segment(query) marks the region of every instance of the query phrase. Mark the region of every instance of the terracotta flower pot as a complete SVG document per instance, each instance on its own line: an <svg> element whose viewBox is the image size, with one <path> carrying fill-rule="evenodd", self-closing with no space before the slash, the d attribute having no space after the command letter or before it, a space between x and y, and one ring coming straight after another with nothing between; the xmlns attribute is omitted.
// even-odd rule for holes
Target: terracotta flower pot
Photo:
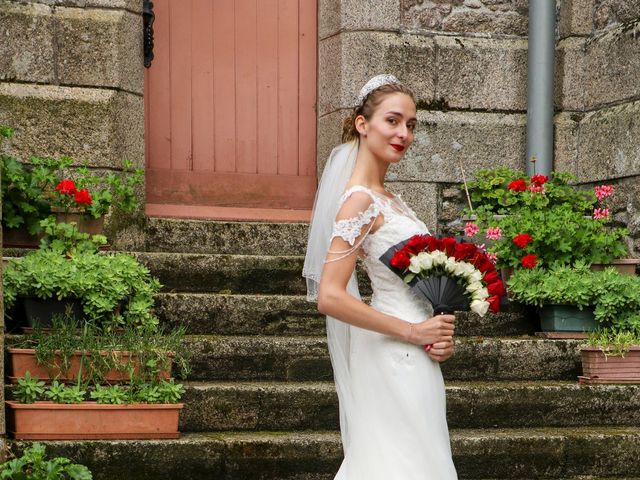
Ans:
<svg viewBox="0 0 640 480"><path fill-rule="evenodd" d="M632 346L628 352L623 357L609 355L605 356L604 352L601 348L593 347L581 347L581 351L583 371L583 376L579 377L580 383L640 383L640 346Z"/></svg>
<svg viewBox="0 0 640 480"><path fill-rule="evenodd" d="M56 357L53 362L56 367L48 368L44 365L39 365L36 360L34 349L30 349L8 348L9 360L9 380L13 383L17 383L17 380L24 377L28 370L32 376L37 376L40 380L49 381L55 379L62 381L67 381L77 379L80 366L81 352L79 351L71 358L70 365L66 376L61 376L59 365L61 361L60 357ZM116 382L125 382L129 381L129 376L128 372L114 369L105 373L104 380L111 383ZM139 366L135 357L132 358L129 352L117 352L111 352L124 364L131 360L134 365L134 372L139 372ZM159 373L158 377L162 379L170 379L170 368ZM88 375L85 364L84 369L85 373L83 377ZM106 356L107 352L101 353Z"/></svg>
<svg viewBox="0 0 640 480"><path fill-rule="evenodd" d="M40 241L44 234L31 235L25 227L21 227L19 228L2 228L2 244L3 248L38 248Z"/></svg>
<svg viewBox="0 0 640 480"><path fill-rule="evenodd" d="M94 439L146 439L179 438L178 425L179 414L184 404L148 404L104 405L93 402L83 402L79 404L58 404L51 402L37 402L33 404L23 404L13 401L6 401L7 409L7 430L15 439L40 440Z"/></svg>
<svg viewBox="0 0 640 480"><path fill-rule="evenodd" d="M640 264L640 259L618 259L613 261L609 264L597 264L595 263L591 265L591 269L595 271L599 271L603 270L608 267L613 267L617 269L620 273L628 275L635 276L637 269Z"/></svg>
<svg viewBox="0 0 640 480"><path fill-rule="evenodd" d="M87 214L72 211L70 212L55 212L57 222L76 223L78 232L94 235L99 234L104 234L104 216L99 217L97 219Z"/></svg>

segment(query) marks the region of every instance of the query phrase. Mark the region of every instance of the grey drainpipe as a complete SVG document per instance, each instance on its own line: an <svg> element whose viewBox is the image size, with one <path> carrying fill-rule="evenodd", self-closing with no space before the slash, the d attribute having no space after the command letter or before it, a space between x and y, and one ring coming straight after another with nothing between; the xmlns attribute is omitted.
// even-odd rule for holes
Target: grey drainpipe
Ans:
<svg viewBox="0 0 640 480"><path fill-rule="evenodd" d="M554 103L554 67L556 4L555 0L529 0L528 54L527 146L526 168L529 175L534 174L534 165L530 160L535 157L535 173L547 175L553 170L553 125Z"/></svg>

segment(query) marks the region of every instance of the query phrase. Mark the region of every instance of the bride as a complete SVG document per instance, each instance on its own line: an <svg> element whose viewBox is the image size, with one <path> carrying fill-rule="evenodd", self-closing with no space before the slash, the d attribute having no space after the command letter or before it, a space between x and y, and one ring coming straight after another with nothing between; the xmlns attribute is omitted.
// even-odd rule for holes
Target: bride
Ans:
<svg viewBox="0 0 640 480"><path fill-rule="evenodd" d="M458 478L452 461L446 417L445 391L439 363L453 355L454 315L433 316L432 307L411 294L408 286L378 259L388 248L416 234L428 233L427 228L401 198L385 190L384 179L389 166L400 161L413 141L416 118L416 105L411 91L390 74L373 77L362 89L354 110L344 125L343 144L334 149L325 168L316 196L303 274L307 279L309 300L317 301L319 311L327 316L327 336L340 408L340 422L344 459L335 480L445 480ZM354 271L358 255L362 260L373 290L370 306L361 301Z"/></svg>

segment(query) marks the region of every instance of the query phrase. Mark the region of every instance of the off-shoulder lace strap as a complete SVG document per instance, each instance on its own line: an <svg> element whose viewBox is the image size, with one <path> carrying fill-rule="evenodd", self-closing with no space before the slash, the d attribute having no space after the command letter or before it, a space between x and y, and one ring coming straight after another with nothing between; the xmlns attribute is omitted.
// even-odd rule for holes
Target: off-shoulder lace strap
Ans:
<svg viewBox="0 0 640 480"><path fill-rule="evenodd" d="M372 202L366 210L359 212L359 214L353 217L337 220L334 222L330 242L336 237L340 237L352 247L345 250L329 250L328 253L341 255L337 258L326 260L325 263L336 261L346 257L358 249L366 237L373 227L374 221L381 212L381 206L379 200L370 190L360 186L354 186L347 190L340 199L340 208L344 204L351 195L356 192L363 192L368 194L371 198ZM361 234L364 226L367 226L364 236ZM356 244L357 237L361 237L359 241Z"/></svg>

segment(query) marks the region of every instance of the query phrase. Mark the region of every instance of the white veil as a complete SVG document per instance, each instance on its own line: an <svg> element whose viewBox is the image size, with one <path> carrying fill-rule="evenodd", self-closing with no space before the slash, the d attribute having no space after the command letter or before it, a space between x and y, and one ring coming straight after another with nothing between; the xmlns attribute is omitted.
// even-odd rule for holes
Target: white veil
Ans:
<svg viewBox="0 0 640 480"><path fill-rule="evenodd" d="M339 210L339 202L354 168L358 147L358 140L339 145L333 150L326 165L318 187L313 209L303 273L307 283L307 300L316 302L321 275L328 249L334 221ZM334 373L334 378L340 406L340 423L343 447L346 455L349 443L349 431L346 419L353 413L350 389L349 353L350 349L350 325L327 315L326 319L328 346ZM346 289L350 295L360 299L355 270Z"/></svg>

